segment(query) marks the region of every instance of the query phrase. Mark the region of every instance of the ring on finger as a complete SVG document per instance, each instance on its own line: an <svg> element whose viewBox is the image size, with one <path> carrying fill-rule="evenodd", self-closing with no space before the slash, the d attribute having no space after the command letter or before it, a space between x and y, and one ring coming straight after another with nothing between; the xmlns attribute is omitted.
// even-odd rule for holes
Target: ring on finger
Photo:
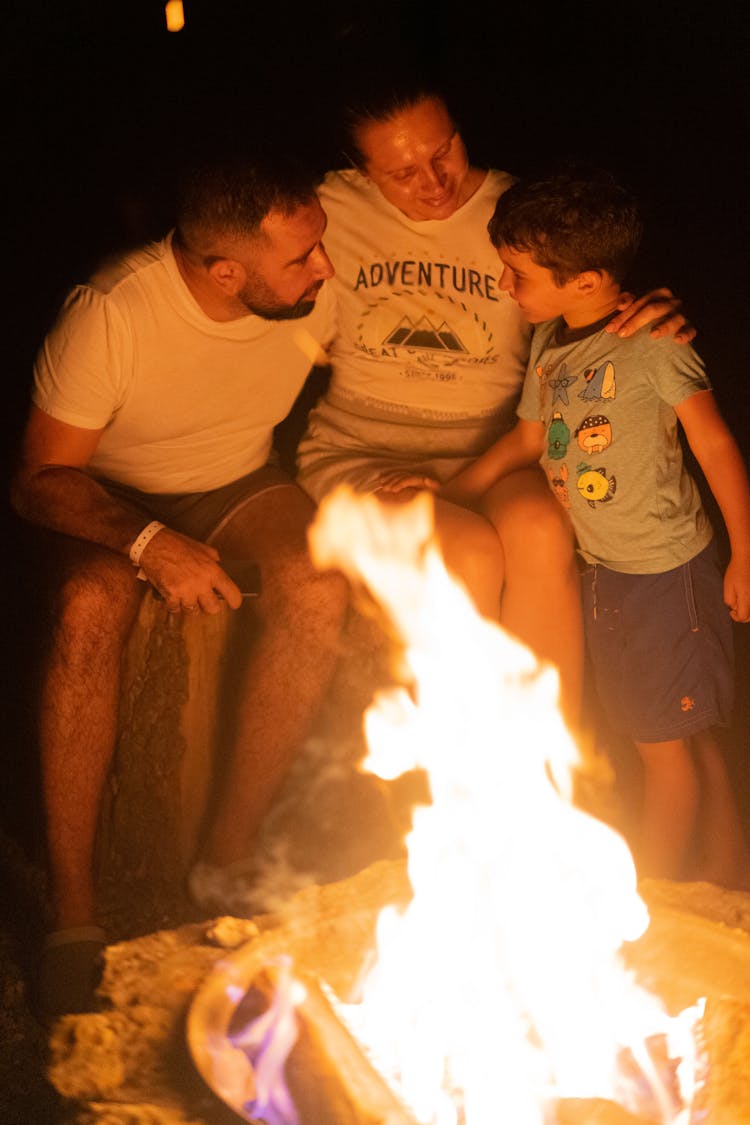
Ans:
<svg viewBox="0 0 750 1125"><path fill-rule="evenodd" d="M198 609L198 605L194 603L190 605L184 605L184 611L189 614L195 613Z"/></svg>

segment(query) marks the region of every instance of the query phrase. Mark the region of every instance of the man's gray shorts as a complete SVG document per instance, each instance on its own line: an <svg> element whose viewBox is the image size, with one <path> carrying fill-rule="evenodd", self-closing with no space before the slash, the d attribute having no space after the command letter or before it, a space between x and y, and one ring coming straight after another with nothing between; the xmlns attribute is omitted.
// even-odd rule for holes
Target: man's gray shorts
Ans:
<svg viewBox="0 0 750 1125"><path fill-rule="evenodd" d="M200 493L146 493L126 485L108 480L98 481L114 496L119 497L143 509L145 519L157 519L171 528L208 544L245 504L257 499L260 495L280 488L297 487L288 475L274 465L267 465L220 488Z"/></svg>

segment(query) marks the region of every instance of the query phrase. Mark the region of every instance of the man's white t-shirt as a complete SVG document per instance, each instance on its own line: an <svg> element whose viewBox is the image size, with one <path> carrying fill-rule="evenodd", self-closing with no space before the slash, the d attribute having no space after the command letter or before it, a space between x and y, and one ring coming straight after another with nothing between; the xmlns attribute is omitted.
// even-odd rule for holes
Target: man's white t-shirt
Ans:
<svg viewBox="0 0 750 1125"><path fill-rule="evenodd" d="M335 296L324 284L311 314L298 320L268 321L252 314L227 322L214 321L203 312L182 278L173 254L171 236L123 258L71 292L36 358L33 400L40 409L63 423L103 431L89 468L92 473L150 492L200 492L223 486L266 464L271 449L274 426L287 416L309 372L334 333Z"/></svg>

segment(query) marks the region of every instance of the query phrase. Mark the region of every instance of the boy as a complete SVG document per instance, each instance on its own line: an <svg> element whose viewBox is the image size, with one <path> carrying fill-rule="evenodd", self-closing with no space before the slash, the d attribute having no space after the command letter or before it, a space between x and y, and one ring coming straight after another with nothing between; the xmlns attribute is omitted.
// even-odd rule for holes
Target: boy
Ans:
<svg viewBox="0 0 750 1125"><path fill-rule="evenodd" d="M750 621L750 487L740 451L719 413L701 361L692 348L651 337L645 328L626 341L603 331L616 311L623 278L640 242L641 224L634 201L607 173L570 170L533 183L517 183L500 197L488 229L504 266L501 284L536 329L515 428L440 491L452 499L480 498L479 508L492 517L492 485L511 471L540 462L558 499L570 514L583 563L582 591L587 642L601 700L611 723L634 739L643 764L643 810L636 857L640 875L708 880L719 884L746 885L749 871L738 812L713 727L727 723L733 698L732 620ZM722 584L711 528L696 486L683 464L678 421L715 497L727 529L732 554Z"/></svg>

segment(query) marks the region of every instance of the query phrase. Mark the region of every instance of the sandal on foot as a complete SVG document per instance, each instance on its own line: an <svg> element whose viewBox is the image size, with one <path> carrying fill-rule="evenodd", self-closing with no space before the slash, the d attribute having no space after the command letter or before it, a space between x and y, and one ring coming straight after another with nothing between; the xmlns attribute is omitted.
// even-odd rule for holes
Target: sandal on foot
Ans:
<svg viewBox="0 0 750 1125"><path fill-rule="evenodd" d="M103 952L106 946L106 933L98 926L83 926L53 932L47 935L42 951L37 982L37 1005L41 1016L46 1019L55 1018L67 1014L77 1014L95 1011L97 1007L95 992L101 978L103 966Z"/></svg>

